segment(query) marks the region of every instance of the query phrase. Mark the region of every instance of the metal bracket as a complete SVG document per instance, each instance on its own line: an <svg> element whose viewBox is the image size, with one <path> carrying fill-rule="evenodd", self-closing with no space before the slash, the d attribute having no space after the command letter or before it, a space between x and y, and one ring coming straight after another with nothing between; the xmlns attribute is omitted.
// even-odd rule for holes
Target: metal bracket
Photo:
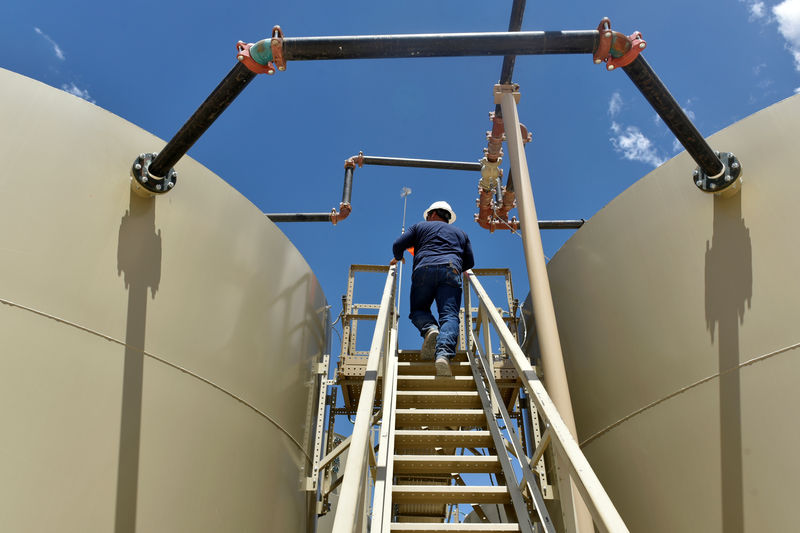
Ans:
<svg viewBox="0 0 800 533"><path fill-rule="evenodd" d="M171 190L176 185L177 179L177 173L172 167L163 178L154 175L149 172L149 166L158 154L156 153L141 153L135 160L131 168L131 189L138 195L144 197L151 197L165 193Z"/></svg>
<svg viewBox="0 0 800 533"><path fill-rule="evenodd" d="M692 179L697 187L704 192L725 196L735 195L740 190L742 182L742 170L740 162L732 152L721 152L715 151L715 153L722 163L724 168L721 173L716 176L709 176L699 167L694 170Z"/></svg>
<svg viewBox="0 0 800 533"><path fill-rule="evenodd" d="M509 93L513 94L516 103L519 104L520 99L519 84L495 84L493 90L494 102L497 106L501 103L502 95L505 93Z"/></svg>

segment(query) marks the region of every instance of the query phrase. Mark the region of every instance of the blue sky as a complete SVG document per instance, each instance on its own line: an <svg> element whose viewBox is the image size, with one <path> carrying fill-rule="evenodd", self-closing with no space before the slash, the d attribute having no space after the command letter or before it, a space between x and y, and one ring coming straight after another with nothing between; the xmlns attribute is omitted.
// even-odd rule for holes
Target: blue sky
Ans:
<svg viewBox="0 0 800 533"><path fill-rule="evenodd" d="M302 2L240 4L200 1L134 2L61 2L8 0L0 9L0 66L75 94L167 140L172 136L235 63L235 42L257 42L279 23L287 36L505 31L512 3L463 0ZM293 62L284 73L257 77L189 153L266 212L326 212L340 203L344 159L361 151L368 155L476 161L482 156L492 103L491 89L499 76L501 57L481 58ZM629 34L639 29L648 43L644 56L705 136L800 90L800 0L755 2L751 0L606 3L586 1L541 3L529 0L523 30L594 29L603 16L610 17L613 29ZM586 56L518 57L514 80L521 85L520 118L534 135L526 150L540 219L589 218L613 198L679 150L673 138L623 72L607 72ZM427 204L440 199L450 201L472 240L479 267L511 267L518 297L523 299L528 289L520 237L499 231L491 235L473 222L478 176L464 172L366 167L356 170L351 217L335 227L328 224L284 224L280 226L310 263L336 313L350 263L388 263L391 241L399 234L403 207L400 189L409 186L408 224L418 220ZM544 232L545 253L551 257L571 234L568 230ZM412 348L418 339L406 319L401 326L401 348ZM402 309L407 309L408 267L405 273ZM162 146L136 147L130 152L157 151ZM186 179L172 194L193 185Z"/></svg>

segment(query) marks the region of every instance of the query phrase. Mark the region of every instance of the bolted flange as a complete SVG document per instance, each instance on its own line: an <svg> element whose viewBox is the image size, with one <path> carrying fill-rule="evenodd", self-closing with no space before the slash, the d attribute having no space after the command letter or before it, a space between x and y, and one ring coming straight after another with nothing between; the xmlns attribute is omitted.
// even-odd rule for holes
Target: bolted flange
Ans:
<svg viewBox="0 0 800 533"><path fill-rule="evenodd" d="M699 167L694 170L692 179L696 186L704 192L726 196L734 195L740 190L742 182L742 170L740 162L733 153L727 152L715 152L724 166L723 171L718 175L713 177L709 176Z"/></svg>
<svg viewBox="0 0 800 533"><path fill-rule="evenodd" d="M143 153L136 158L131 168L131 189L138 195L144 197L151 197L163 194L173 189L177 181L177 173L172 167L164 177L159 177L150 173L149 166L156 157L158 153Z"/></svg>

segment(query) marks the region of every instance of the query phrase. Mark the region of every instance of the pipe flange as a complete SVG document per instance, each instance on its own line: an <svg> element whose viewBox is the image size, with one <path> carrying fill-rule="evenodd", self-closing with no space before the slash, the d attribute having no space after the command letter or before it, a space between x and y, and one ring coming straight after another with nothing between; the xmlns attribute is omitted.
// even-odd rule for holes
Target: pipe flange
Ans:
<svg viewBox="0 0 800 533"><path fill-rule="evenodd" d="M717 176L708 176L700 167L696 168L693 173L693 181L698 188L704 192L709 193L727 196L735 194L740 190L742 179L742 170L740 162L733 153L727 152L714 152L722 163L724 168Z"/></svg>
<svg viewBox="0 0 800 533"><path fill-rule="evenodd" d="M156 153L143 153L136 158L131 168L131 188L137 194L144 197L150 197L163 194L173 189L177 181L177 173L172 167L164 177L158 177L149 172L149 167L158 154Z"/></svg>

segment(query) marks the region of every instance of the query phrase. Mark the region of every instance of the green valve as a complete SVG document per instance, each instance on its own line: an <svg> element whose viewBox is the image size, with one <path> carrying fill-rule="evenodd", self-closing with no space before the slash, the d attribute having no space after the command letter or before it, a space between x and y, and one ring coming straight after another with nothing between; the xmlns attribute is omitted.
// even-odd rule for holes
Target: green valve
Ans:
<svg viewBox="0 0 800 533"><path fill-rule="evenodd" d="M252 45L250 49L250 54L253 60L258 63L265 66L273 59L271 47L271 39L263 39Z"/></svg>

